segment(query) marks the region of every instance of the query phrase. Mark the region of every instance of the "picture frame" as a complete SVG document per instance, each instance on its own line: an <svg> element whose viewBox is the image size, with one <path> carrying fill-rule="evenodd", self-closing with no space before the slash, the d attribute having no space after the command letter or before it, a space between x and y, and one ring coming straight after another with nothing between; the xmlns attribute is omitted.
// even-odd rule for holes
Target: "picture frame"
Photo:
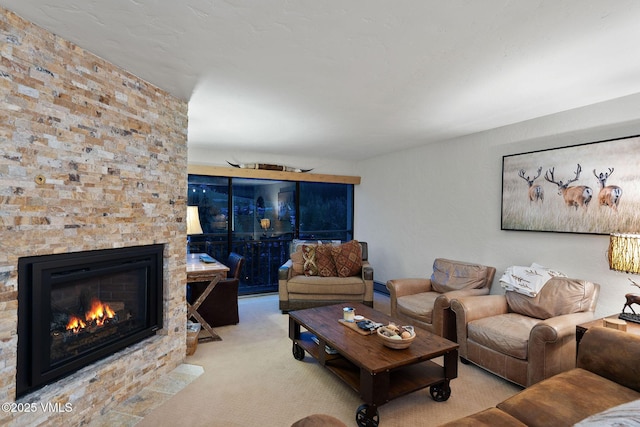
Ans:
<svg viewBox="0 0 640 427"><path fill-rule="evenodd" d="M624 137L558 148L502 156L502 171L501 230L594 234L631 233L640 233L640 135Z"/></svg>

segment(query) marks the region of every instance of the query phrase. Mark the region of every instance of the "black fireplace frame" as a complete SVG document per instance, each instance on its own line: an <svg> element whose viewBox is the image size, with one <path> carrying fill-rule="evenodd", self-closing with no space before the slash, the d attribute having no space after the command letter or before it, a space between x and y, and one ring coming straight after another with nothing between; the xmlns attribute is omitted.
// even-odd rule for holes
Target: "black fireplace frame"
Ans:
<svg viewBox="0 0 640 427"><path fill-rule="evenodd" d="M18 259L18 334L16 398L22 396L58 379L67 376L96 361L109 356L152 335L163 327L163 244L150 245L25 257ZM51 293L51 284L39 283L38 276L70 272L81 276L113 271L113 261L121 261L121 269L145 267L148 285L145 290L148 303L143 328L117 340L97 347L90 352L81 354L53 367L49 366L41 360L40 352L44 344L36 332L46 327L45 323L33 326L37 314L49 322L48 310L49 306L43 302ZM40 311L34 316L34 310Z"/></svg>

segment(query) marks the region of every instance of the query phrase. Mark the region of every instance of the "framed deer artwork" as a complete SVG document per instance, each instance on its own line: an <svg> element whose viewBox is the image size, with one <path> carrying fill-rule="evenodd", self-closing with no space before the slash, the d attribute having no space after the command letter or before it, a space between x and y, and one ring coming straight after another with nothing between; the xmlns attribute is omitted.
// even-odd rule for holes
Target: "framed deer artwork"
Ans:
<svg viewBox="0 0 640 427"><path fill-rule="evenodd" d="M503 156L502 175L502 199L501 230L539 231L594 234L627 233L640 233L640 135L595 142L579 145Z"/></svg>

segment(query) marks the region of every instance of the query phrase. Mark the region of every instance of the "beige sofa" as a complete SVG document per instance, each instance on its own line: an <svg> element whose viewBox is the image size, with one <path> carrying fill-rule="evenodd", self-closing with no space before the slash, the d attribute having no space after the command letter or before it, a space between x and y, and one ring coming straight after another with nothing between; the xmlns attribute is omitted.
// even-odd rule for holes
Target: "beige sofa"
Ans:
<svg viewBox="0 0 640 427"><path fill-rule="evenodd" d="M590 427L637 425L640 420L640 365L637 360L640 355L640 335L633 334L603 327L593 327L588 330L580 342L576 367L541 381L498 404L497 406L445 424L441 427L467 426L471 427L498 426L561 427L565 426Z"/></svg>
<svg viewBox="0 0 640 427"><path fill-rule="evenodd" d="M593 320L600 285L587 281L560 277L554 277L548 281L534 298L510 290L503 295L489 295L478 297L462 297L451 301L451 308L456 316L457 339L460 357L463 362L469 361L495 374L522 386L527 387L549 377L574 367L576 355L576 325Z"/></svg>
<svg viewBox="0 0 640 427"><path fill-rule="evenodd" d="M345 302L358 302L373 307L373 275L374 271L368 260L368 247L366 242L351 241L357 243L360 249L359 257L360 268L349 277L341 277L337 274L329 276L320 274L323 270L322 266L314 274L305 274L304 266L300 266L301 253L306 248L322 246L322 249L328 252L333 248L350 244L341 242L329 241L322 242L297 240L292 242L290 249L291 257L286 263L279 268L279 307L282 312Z"/></svg>

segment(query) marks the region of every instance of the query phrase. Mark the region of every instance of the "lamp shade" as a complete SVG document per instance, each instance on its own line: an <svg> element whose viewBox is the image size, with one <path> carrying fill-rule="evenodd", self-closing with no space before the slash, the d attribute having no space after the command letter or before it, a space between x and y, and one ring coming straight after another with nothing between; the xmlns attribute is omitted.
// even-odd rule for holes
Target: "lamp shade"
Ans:
<svg viewBox="0 0 640 427"><path fill-rule="evenodd" d="M610 269L630 273L640 273L640 235L626 234L619 234L615 233L610 235L610 241L608 255Z"/></svg>
<svg viewBox="0 0 640 427"><path fill-rule="evenodd" d="M187 235L198 234L204 234L200 223L198 210L198 206L187 206Z"/></svg>
<svg viewBox="0 0 640 427"><path fill-rule="evenodd" d="M262 229L266 230L270 227L271 223L270 224L270 219L265 218L260 220L261 228L264 228Z"/></svg>

